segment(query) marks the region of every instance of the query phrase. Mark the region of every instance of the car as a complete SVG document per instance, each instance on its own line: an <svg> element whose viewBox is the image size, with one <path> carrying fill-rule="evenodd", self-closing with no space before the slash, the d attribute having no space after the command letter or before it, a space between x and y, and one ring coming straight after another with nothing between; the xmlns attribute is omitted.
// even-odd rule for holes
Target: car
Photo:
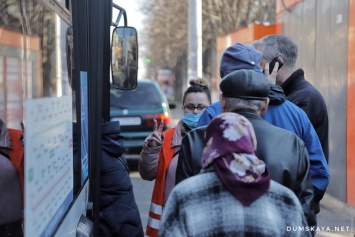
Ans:
<svg viewBox="0 0 355 237"><path fill-rule="evenodd" d="M177 106L173 103L169 104L167 99L159 85L156 81L147 79L138 80L138 84L136 88L132 90L119 90L111 87L110 92L110 121L120 121L121 133L125 138L124 145L126 158L130 158L130 155L135 155L139 154L142 148L145 138L153 132L154 120L155 118L158 122L158 126L163 119L164 125L163 130L172 127L172 117L171 110Z"/></svg>

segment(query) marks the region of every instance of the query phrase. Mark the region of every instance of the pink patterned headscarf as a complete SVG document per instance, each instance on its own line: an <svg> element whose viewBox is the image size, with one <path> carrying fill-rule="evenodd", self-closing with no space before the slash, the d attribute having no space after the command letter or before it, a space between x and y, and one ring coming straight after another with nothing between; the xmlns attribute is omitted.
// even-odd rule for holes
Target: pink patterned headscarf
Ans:
<svg viewBox="0 0 355 237"><path fill-rule="evenodd" d="M264 162L255 156L256 144L256 137L251 123L244 117L236 113L223 113L213 119L208 126L206 131L205 146L202 157L202 168L204 169L212 164L217 175L228 191L244 205L249 205L265 193L269 187L270 177L266 169Z"/></svg>

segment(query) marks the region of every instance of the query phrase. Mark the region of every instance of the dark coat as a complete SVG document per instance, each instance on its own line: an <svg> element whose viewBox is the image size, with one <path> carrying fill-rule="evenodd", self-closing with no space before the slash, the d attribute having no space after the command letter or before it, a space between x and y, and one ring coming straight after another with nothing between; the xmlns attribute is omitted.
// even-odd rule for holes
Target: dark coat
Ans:
<svg viewBox="0 0 355 237"><path fill-rule="evenodd" d="M307 151L303 141L294 134L286 130L273 126L261 118L255 111L244 109L236 112L246 117L252 124L254 128L257 140L257 147L256 154L258 158L264 161L268 169L273 180L291 189L299 199L308 222L308 226L313 226L315 222L314 204L313 200L314 196L309 169L310 165ZM180 151L176 173L176 184L184 179L196 174L200 172L202 163L201 159L203 150L203 138L207 125L191 131L183 138Z"/></svg>
<svg viewBox="0 0 355 237"><path fill-rule="evenodd" d="M322 146L323 152L328 163L329 160L329 143L328 132L329 134L328 115L326 105L323 97L320 93L312 84L305 80L304 76L304 72L302 69L298 69L281 85L288 100L304 110L312 124L318 136Z"/></svg>
<svg viewBox="0 0 355 237"><path fill-rule="evenodd" d="M139 211L135 201L132 184L129 176L129 172L126 160L123 155L123 151L124 137L120 133L120 129L119 122L110 122L106 123L103 123L102 127L101 178L100 201L100 217L99 236L109 237L107 236L124 237L128 236L133 237L137 237L144 236Z"/></svg>
<svg viewBox="0 0 355 237"><path fill-rule="evenodd" d="M21 184L18 173L16 169L10 159L8 151L13 148L9 132L4 122L0 118L0 208L1 212L0 217L0 236L23 236L22 226L21 225L23 217L23 193L21 188Z"/></svg>

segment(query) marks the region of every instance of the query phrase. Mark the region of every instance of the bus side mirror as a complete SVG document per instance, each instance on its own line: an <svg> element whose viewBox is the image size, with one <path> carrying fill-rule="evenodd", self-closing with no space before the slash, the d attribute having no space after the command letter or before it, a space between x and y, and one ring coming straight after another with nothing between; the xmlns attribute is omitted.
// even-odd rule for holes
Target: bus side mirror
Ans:
<svg viewBox="0 0 355 237"><path fill-rule="evenodd" d="M138 63L138 41L137 32L135 28L131 27L124 27L120 26L115 28L112 33L111 50L111 62L112 82L114 87L118 89L122 89L127 90L133 89L137 87Z"/></svg>

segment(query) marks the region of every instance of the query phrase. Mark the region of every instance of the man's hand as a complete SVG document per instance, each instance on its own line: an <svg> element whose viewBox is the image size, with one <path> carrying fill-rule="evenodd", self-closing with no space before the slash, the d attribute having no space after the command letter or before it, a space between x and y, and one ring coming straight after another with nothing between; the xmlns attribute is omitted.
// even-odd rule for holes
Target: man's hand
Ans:
<svg viewBox="0 0 355 237"><path fill-rule="evenodd" d="M156 147L162 145L164 139L163 128L164 122L162 119L160 122L159 127L158 127L156 118L155 120L154 118L154 123L153 132L148 139L148 146L151 147Z"/></svg>
<svg viewBox="0 0 355 237"><path fill-rule="evenodd" d="M276 84L276 78L278 74L279 63L277 62L276 62L272 72L271 73L270 75L269 72L269 64L268 61L265 65L264 71L265 77L269 83L274 84Z"/></svg>

